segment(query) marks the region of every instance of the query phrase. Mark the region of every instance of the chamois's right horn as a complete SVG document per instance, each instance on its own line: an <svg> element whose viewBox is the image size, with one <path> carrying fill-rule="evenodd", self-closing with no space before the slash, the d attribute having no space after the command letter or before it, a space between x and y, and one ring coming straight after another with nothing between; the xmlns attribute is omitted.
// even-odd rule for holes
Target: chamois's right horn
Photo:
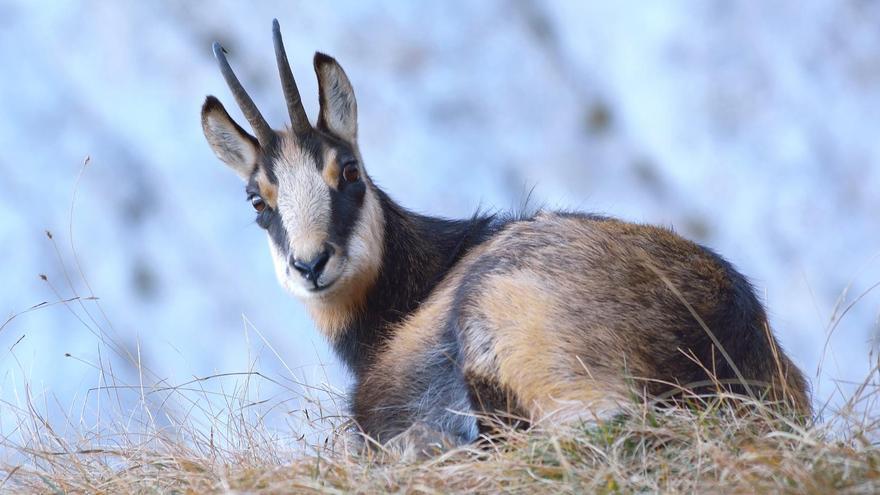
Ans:
<svg viewBox="0 0 880 495"><path fill-rule="evenodd" d="M274 18L273 23L273 40L278 70L293 130L298 135L302 135L308 133L311 129L311 125L305 112L300 95L287 58L280 31L280 26L278 20Z"/></svg>

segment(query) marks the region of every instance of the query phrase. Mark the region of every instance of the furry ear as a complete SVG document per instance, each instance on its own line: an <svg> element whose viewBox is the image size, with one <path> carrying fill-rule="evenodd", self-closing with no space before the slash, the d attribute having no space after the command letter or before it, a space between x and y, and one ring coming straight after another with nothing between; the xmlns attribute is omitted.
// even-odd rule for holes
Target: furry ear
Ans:
<svg viewBox="0 0 880 495"><path fill-rule="evenodd" d="M357 130L357 105L353 89L348 78L340 65L331 57L322 53L316 53L314 57L314 67L317 75L319 87L320 111L318 122L318 127L328 131L352 144L356 144Z"/></svg>
<svg viewBox="0 0 880 495"><path fill-rule="evenodd" d="M243 180L247 181L256 167L259 151L258 141L232 119L218 99L213 96L208 96L203 104L201 112L201 118L204 135L216 156L236 172Z"/></svg>

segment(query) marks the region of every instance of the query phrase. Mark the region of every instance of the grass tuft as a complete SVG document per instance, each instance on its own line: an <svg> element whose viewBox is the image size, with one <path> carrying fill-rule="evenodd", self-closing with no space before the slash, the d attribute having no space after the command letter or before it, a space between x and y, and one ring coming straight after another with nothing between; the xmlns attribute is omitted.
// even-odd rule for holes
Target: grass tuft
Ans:
<svg viewBox="0 0 880 495"><path fill-rule="evenodd" d="M880 450L877 446L877 418L862 414L857 418L839 411L824 422L806 425L776 413L766 405L741 397L721 396L709 398L711 408L660 408L634 404L630 411L609 421L535 426L528 430L505 429L480 444L452 450L431 459L410 461L382 451L364 452L339 423L323 440L302 444L271 430L235 405L204 432L205 425L182 423L149 429L149 421L129 430L76 431L74 437L65 439L31 407L19 411L17 437L26 441L12 442L13 435L5 435L3 442L16 460L0 465L0 489L20 493L346 493L395 492L418 493L455 492L568 493L691 492L875 493L880 491ZM234 423L225 438L213 430ZM155 409L149 416L157 417L163 412Z"/></svg>

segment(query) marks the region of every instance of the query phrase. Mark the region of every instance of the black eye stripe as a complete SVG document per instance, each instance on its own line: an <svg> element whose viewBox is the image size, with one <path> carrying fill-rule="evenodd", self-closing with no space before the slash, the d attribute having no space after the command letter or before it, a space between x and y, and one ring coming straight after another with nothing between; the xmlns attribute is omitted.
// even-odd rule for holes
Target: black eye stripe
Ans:
<svg viewBox="0 0 880 495"><path fill-rule="evenodd" d="M287 258L289 254L288 234L281 220L280 215L268 212L259 215L257 221L267 232L272 242L284 257Z"/></svg>
<svg viewBox="0 0 880 495"><path fill-rule="evenodd" d="M330 235L331 241L340 246L347 246L350 237L359 218L366 190L366 185L362 182L346 184L346 187L338 191L330 191L331 220Z"/></svg>

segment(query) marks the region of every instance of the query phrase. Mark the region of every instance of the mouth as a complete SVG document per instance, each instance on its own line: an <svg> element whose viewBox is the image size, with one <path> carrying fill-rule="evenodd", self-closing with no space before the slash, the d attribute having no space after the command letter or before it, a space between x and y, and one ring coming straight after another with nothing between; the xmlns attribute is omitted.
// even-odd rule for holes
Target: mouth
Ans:
<svg viewBox="0 0 880 495"><path fill-rule="evenodd" d="M335 279L329 283L324 285L318 285L316 281L313 286L306 289L311 293L320 293L324 292L330 288L335 284Z"/></svg>
<svg viewBox="0 0 880 495"><path fill-rule="evenodd" d="M342 262L334 267L317 280L306 280L305 278L293 273L289 266L283 280L284 285L292 292L306 298L317 300L333 297L340 285L344 285L346 263Z"/></svg>
<svg viewBox="0 0 880 495"><path fill-rule="evenodd" d="M340 260L339 265L334 269L335 275L332 275L333 278L323 284L319 284L320 280L314 281L310 285L306 287L306 291L310 294L317 296L321 296L325 295L333 289L342 278L344 278L346 264L344 260Z"/></svg>
<svg viewBox="0 0 880 495"><path fill-rule="evenodd" d="M305 287L306 291L310 294L317 295L321 295L325 294L331 290L335 285L339 278L337 277L324 284L320 284L314 281L311 285Z"/></svg>

